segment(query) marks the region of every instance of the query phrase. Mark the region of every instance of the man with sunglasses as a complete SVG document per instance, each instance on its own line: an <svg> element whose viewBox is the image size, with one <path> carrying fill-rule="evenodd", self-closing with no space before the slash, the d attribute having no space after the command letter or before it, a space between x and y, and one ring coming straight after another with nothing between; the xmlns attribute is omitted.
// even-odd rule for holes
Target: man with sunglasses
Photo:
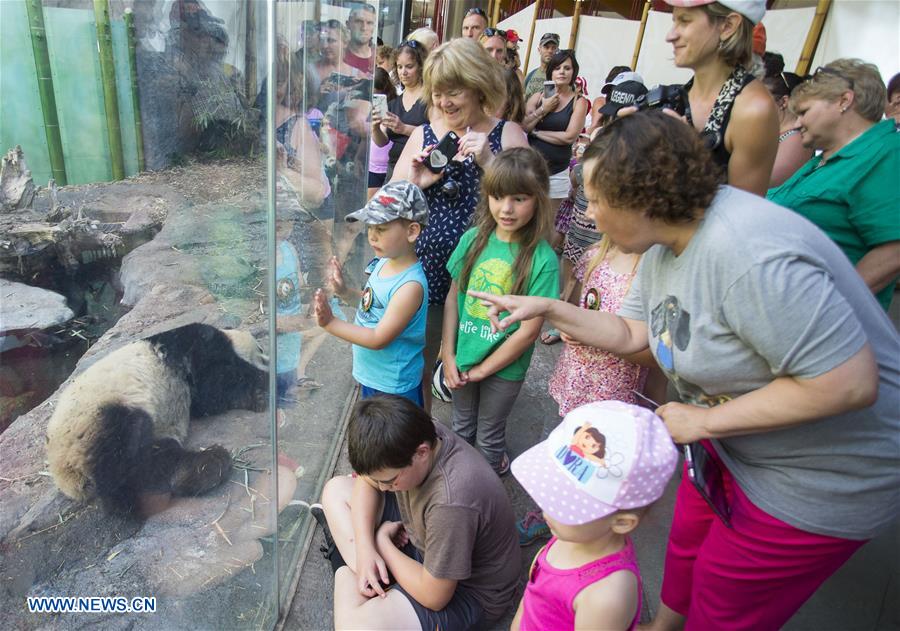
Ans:
<svg viewBox="0 0 900 631"><path fill-rule="evenodd" d="M478 7L475 7L468 10L465 15L462 24L462 37L478 40L488 25L488 19L484 10Z"/></svg>
<svg viewBox="0 0 900 631"><path fill-rule="evenodd" d="M555 33L544 33L541 38L539 44L541 63L540 67L533 70L526 75L525 80L525 101L527 102L532 95L543 90L543 84L547 80L546 71L547 66L552 57L559 49L560 36Z"/></svg>
<svg viewBox="0 0 900 631"><path fill-rule="evenodd" d="M506 32L496 28L490 27L485 29L480 39L480 43L489 55L498 61L501 65L505 65L507 58L507 41Z"/></svg>

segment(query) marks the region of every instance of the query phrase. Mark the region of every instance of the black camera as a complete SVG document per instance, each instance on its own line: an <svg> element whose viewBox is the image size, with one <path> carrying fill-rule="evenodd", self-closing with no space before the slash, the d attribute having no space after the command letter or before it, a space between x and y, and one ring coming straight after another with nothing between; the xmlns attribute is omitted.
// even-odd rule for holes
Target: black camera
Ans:
<svg viewBox="0 0 900 631"><path fill-rule="evenodd" d="M670 85L658 85L646 93L636 99L634 104L639 111L649 109L660 109L667 108L672 110L683 117L688 108L688 96L682 85L676 84Z"/></svg>

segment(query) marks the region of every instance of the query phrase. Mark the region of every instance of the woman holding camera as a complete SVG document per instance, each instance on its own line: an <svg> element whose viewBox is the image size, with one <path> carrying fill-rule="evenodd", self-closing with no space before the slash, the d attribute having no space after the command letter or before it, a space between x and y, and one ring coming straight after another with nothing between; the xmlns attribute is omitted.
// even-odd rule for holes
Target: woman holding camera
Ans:
<svg viewBox="0 0 900 631"><path fill-rule="evenodd" d="M572 156L572 148L584 126L590 102L576 94L575 83L579 70L579 65L572 50L560 50L550 59L545 73L549 79L544 90L531 96L526 105L526 116L522 125L529 134L529 144L547 160L550 175L550 190L551 204L555 214L569 194L570 184L568 169ZM557 232L551 242L555 247L561 244L564 235Z"/></svg>
<svg viewBox="0 0 900 631"><path fill-rule="evenodd" d="M657 409L675 441L710 456L708 474L717 469L722 477L703 487L709 503L685 474L679 487L667 549L660 607L653 629L778 629L865 542L889 528L900 512L900 455L895 448L900 430L900 369L896 357L900 337L844 254L821 231L795 213L732 186L719 186L709 154L696 134L668 114L654 111L633 114L605 126L584 154L586 196L595 225L623 250L643 254L637 274L617 315L545 298L472 294L492 306L488 315L501 331L515 322L541 316L578 341L621 355L650 349L685 403L668 403Z"/></svg>
<svg viewBox="0 0 900 631"><path fill-rule="evenodd" d="M423 190L429 207L429 221L416 242L416 253L423 266L429 286L429 307L426 334L425 365L428 375L424 377L426 410L431 408L430 372L440 344L443 306L451 282L445 264L468 226L478 201L482 172L495 154L504 149L527 145L526 136L518 124L498 119L491 114L503 106L505 96L503 70L474 39L458 38L444 44L433 51L425 61L423 98L430 106L434 120L414 129L393 171L392 180L408 179ZM429 154L440 144L442 160ZM451 132L459 139L454 144L447 136ZM434 171L426 167L426 161L434 167Z"/></svg>
<svg viewBox="0 0 900 631"><path fill-rule="evenodd" d="M684 86L689 98L690 110L686 120L701 134L712 153L715 164L723 171L728 184L761 195L766 194L778 146L778 118L772 98L761 82L753 78L747 69L751 60L753 28L764 16L766 4L763 0L665 0L673 9L673 25L665 40L673 45L675 66L693 69L695 76Z"/></svg>

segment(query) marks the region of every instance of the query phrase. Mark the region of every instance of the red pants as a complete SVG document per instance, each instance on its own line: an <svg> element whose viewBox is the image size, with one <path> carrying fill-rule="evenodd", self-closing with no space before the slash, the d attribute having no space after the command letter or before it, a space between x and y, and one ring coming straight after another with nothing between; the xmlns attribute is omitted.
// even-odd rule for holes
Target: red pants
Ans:
<svg viewBox="0 0 900 631"><path fill-rule="evenodd" d="M685 631L735 630L762 631L781 628L822 583L842 565L864 542L814 534L797 529L765 513L750 502L723 465L726 485L731 503L733 529L729 529L712 511L684 473L676 501L672 527L667 548L661 599L665 605L686 617Z"/></svg>

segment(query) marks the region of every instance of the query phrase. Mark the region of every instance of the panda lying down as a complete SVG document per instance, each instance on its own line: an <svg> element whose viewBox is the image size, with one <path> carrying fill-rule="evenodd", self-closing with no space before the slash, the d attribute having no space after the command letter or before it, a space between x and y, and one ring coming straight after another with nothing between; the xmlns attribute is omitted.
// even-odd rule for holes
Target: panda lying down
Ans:
<svg viewBox="0 0 900 631"><path fill-rule="evenodd" d="M218 444L198 452L183 448L190 418L213 415L232 409L266 410L268 390L267 359L251 333L234 330L224 331L205 324L189 324L125 345L97 361L75 378L62 392L48 426L47 447L50 473L61 491L70 498L85 501L98 497L109 512L130 512L138 508L142 496L149 494L199 495L221 484L230 473L231 457L226 449Z"/></svg>

